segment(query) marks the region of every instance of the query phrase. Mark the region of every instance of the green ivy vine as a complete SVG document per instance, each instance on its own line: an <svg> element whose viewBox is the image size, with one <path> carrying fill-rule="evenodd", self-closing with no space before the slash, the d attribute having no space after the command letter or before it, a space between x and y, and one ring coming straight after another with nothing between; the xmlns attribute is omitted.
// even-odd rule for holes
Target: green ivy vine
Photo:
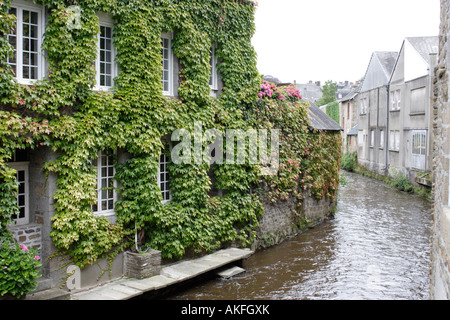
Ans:
<svg viewBox="0 0 450 320"><path fill-rule="evenodd" d="M0 236L7 234L6 226L12 214L17 213L15 171L7 165L16 149L49 147L58 155L57 159L45 164L44 171L57 175L57 183L51 237L59 253L68 256L81 268L94 263L101 257L109 257L132 245L135 233L139 231L143 245L162 251L163 257L182 258L188 249L198 252L213 251L226 243L238 242L246 247L255 239L255 229L262 214L264 198L275 201L293 196L302 198L304 189L311 187L317 197L334 196L337 190L340 149L338 135L310 134L307 115L307 105L299 101L280 102L257 98L262 83L256 67L256 54L250 41L255 30L254 20L255 2L243 0L101 0L89 1L35 0L47 9L48 20L42 45L48 65L48 76L30 86L19 85L6 61L13 50L6 39L15 19L8 12L12 0L0 0L0 194ZM198 120L206 127L219 129L282 128L280 171L278 176L261 179L256 165L169 164L172 201L162 205L161 193L156 181L159 155L164 146L162 138L181 128L192 129ZM94 216L90 207L96 200L96 174L91 162L98 152L105 149L120 150L129 154L129 159L116 167L119 198L116 207L117 223L112 224L105 218ZM114 21L114 44L120 73L114 80L114 89L110 92L93 91L95 80L96 38L99 32L98 11L113 15ZM176 99L163 96L161 78L162 71L161 34L165 32L173 32L172 50L179 60L179 86ZM224 90L218 99L210 98L209 77L209 56L212 45L220 63L218 67ZM81 29L69 29L67 7L75 3L82 8ZM219 196L210 196L211 171L215 176L214 186L225 192ZM268 197L257 190L268 190Z"/></svg>

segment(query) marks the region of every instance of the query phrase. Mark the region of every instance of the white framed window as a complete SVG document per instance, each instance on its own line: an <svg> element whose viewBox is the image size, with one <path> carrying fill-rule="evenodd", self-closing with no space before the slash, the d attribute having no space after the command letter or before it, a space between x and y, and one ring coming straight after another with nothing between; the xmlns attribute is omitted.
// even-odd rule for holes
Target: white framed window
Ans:
<svg viewBox="0 0 450 320"><path fill-rule="evenodd" d="M218 88L218 78L217 63L217 59L215 55L215 51L214 47L211 48L210 57L210 67L211 69L209 85L212 91L213 90L217 90Z"/></svg>
<svg viewBox="0 0 450 320"><path fill-rule="evenodd" d="M172 42L172 34L168 33L169 34L163 34L161 38L162 46L162 76L161 80L163 88L163 94L169 96L173 96L173 58L171 42Z"/></svg>
<svg viewBox="0 0 450 320"><path fill-rule="evenodd" d="M412 157L411 166L416 169L425 170L426 165L427 143L427 130L412 130Z"/></svg>
<svg viewBox="0 0 450 320"><path fill-rule="evenodd" d="M45 20L43 10L43 6L36 5L32 2L20 0L17 0L12 3L9 13L15 15L16 18L15 25L11 32L7 37L8 41L14 49L13 55L8 57L7 61L11 67L19 83L28 85L43 78L44 64L43 55L41 49Z"/></svg>
<svg viewBox="0 0 450 320"><path fill-rule="evenodd" d="M19 214L12 217L16 225L24 225L29 223L29 162L14 162L9 164L9 166L17 171L16 176L18 184L17 203L19 210Z"/></svg>
<svg viewBox="0 0 450 320"><path fill-rule="evenodd" d="M426 105L426 98L427 100L426 93L426 89L427 88L424 87L412 90L411 91L411 108L410 112L413 114L420 114L425 113Z"/></svg>
<svg viewBox="0 0 450 320"><path fill-rule="evenodd" d="M376 131L372 130L370 132L370 147L374 147L375 141L375 132Z"/></svg>
<svg viewBox="0 0 450 320"><path fill-rule="evenodd" d="M384 148L384 130L380 130L380 137L379 144L379 148Z"/></svg>
<svg viewBox="0 0 450 320"><path fill-rule="evenodd" d="M358 146L363 146L364 144L364 131L360 130L358 132Z"/></svg>
<svg viewBox="0 0 450 320"><path fill-rule="evenodd" d="M392 130L390 131L389 142L389 149L393 151L399 151L400 149L400 132L398 131Z"/></svg>
<svg viewBox="0 0 450 320"><path fill-rule="evenodd" d="M368 110L368 98L362 98L360 101L360 114L366 114Z"/></svg>
<svg viewBox="0 0 450 320"><path fill-rule="evenodd" d="M92 211L97 215L114 215L115 204L116 200L116 182L114 178L115 174L115 153L111 150L99 152L97 158L92 160L92 165L96 168L97 174L97 183L96 187L97 193L97 201L92 207Z"/></svg>
<svg viewBox="0 0 450 320"><path fill-rule="evenodd" d="M109 15L98 13L99 18L100 32L97 38L97 58L95 63L96 71L96 83L95 90L107 90L113 87L114 83L114 79L118 73L118 68L115 62L115 50L113 42L113 32L114 24L112 19Z"/></svg>
<svg viewBox="0 0 450 320"><path fill-rule="evenodd" d="M400 110L401 106L401 90L394 90L396 91L391 91L390 95L391 99L391 111L395 111Z"/></svg>
<svg viewBox="0 0 450 320"><path fill-rule="evenodd" d="M163 203L165 203L171 200L170 188L169 183L169 173L168 169L169 157L162 153L160 156L159 162L158 175L157 181L159 186L161 190L162 195Z"/></svg>

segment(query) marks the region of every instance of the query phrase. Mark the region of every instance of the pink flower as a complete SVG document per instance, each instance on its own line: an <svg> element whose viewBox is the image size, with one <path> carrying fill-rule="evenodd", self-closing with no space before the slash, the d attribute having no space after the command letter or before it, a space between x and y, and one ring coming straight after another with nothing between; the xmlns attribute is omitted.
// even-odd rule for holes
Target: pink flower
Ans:
<svg viewBox="0 0 450 320"><path fill-rule="evenodd" d="M38 260L39 262L40 258L37 254L34 258L34 260Z"/></svg>
<svg viewBox="0 0 450 320"><path fill-rule="evenodd" d="M26 252L28 251L28 247L27 249L26 245L22 244L20 244L21 249Z"/></svg>

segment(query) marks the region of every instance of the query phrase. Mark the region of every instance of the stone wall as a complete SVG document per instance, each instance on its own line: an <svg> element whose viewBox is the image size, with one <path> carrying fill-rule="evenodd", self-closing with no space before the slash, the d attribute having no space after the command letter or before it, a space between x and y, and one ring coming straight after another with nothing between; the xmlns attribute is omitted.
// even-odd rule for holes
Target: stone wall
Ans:
<svg viewBox="0 0 450 320"><path fill-rule="evenodd" d="M41 255L42 249L41 251L42 243L42 231L41 233L42 226L39 224L28 224L23 226L17 225L19 226L11 226L7 228L12 232L14 239L18 240L18 243L26 245L28 248L32 248L37 249L39 255Z"/></svg>
<svg viewBox="0 0 450 320"><path fill-rule="evenodd" d="M295 199L281 200L275 203L264 203L264 214L259 223L257 234L257 239L253 245L252 249L255 250L270 247L280 243L290 237L298 234L307 228L312 227L322 222L331 215L334 211L336 204L332 199L326 198L318 200L309 194L300 204Z"/></svg>
<svg viewBox="0 0 450 320"><path fill-rule="evenodd" d="M432 246L431 255L431 269L430 298L438 300L442 299L446 300L450 299L450 223L449 174L450 152L450 103L448 98L450 52L449 47L450 25L450 0L441 0L441 12L440 43L438 64L435 69L435 77L433 81L433 131L434 135L433 184L434 205L433 212Z"/></svg>

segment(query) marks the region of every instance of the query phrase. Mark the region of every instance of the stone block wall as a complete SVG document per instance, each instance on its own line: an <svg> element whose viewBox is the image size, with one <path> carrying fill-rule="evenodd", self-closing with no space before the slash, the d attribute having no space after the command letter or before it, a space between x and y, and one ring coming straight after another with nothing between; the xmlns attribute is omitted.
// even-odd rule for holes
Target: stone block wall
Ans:
<svg viewBox="0 0 450 320"><path fill-rule="evenodd" d="M251 248L254 250L270 247L280 243L290 237L298 234L303 230L309 227L312 227L322 222L334 212L336 204L332 199L326 198L319 201L309 194L300 204L296 199L281 200L275 203L264 203L264 214L259 222L259 226L257 232L257 239Z"/></svg>
<svg viewBox="0 0 450 320"><path fill-rule="evenodd" d="M22 226L12 226L8 228L12 233L14 238L18 243L26 245L29 248L34 248L38 250L38 254L41 255L42 239L42 231L41 233L42 226L39 224L29 224Z"/></svg>
<svg viewBox="0 0 450 320"><path fill-rule="evenodd" d="M433 215L430 282L430 299L437 300L450 300L450 210L449 183L450 145L450 105L448 93L449 85L449 74L450 52L449 48L450 26L450 0L441 0L441 13L440 40L438 64L435 69L435 76L433 80L433 132L434 136L433 183L433 192L434 198Z"/></svg>

